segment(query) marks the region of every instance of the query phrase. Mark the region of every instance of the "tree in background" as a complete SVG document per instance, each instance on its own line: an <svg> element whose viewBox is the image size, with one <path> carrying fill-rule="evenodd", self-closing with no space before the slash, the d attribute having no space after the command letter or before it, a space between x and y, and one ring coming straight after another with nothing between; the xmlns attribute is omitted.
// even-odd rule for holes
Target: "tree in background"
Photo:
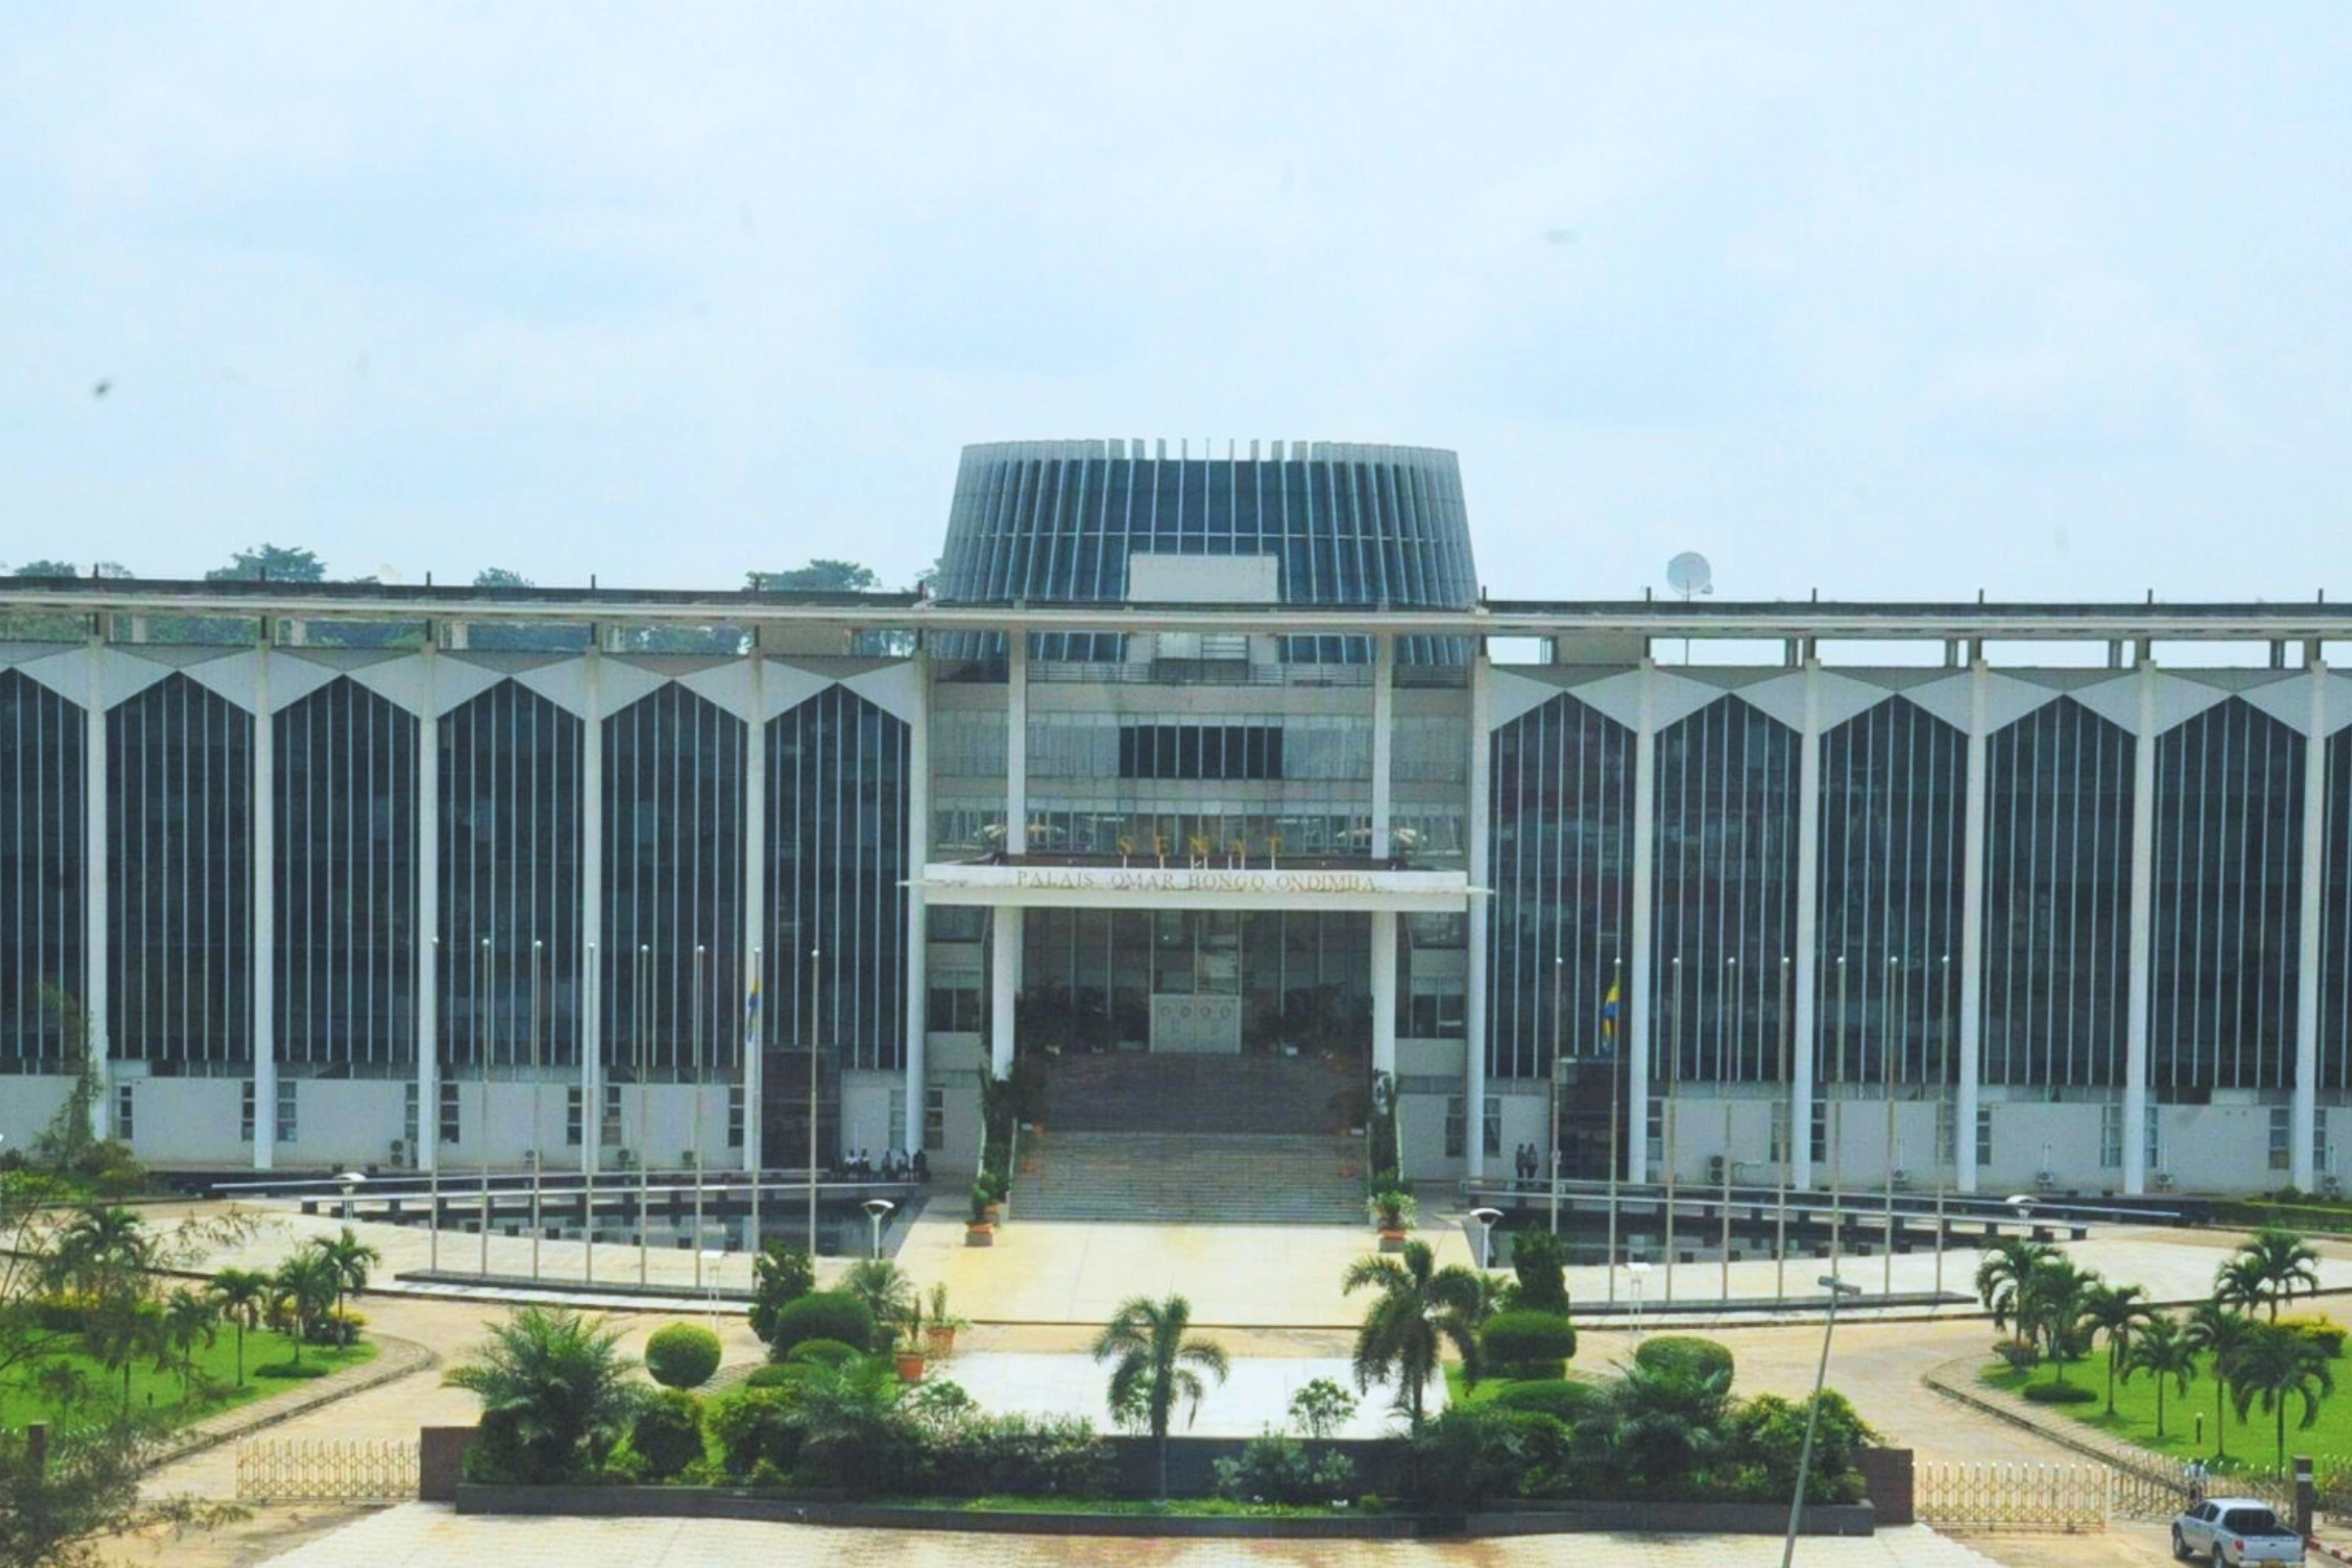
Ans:
<svg viewBox="0 0 2352 1568"><path fill-rule="evenodd" d="M2107 1352L2107 1414L2115 1414L2115 1389L2118 1371L2126 1365L2134 1332L2142 1330L2154 1317L2142 1286L2118 1286L2101 1283L2090 1288L2083 1297L2080 1321L2082 1327L2105 1338Z"/></svg>
<svg viewBox="0 0 2352 1568"><path fill-rule="evenodd" d="M235 1337L236 1383L241 1388L245 1382L243 1345L246 1332L258 1326L261 1314L268 1303L271 1288L270 1275L261 1271L229 1267L218 1271L211 1280L210 1290L220 1313L232 1326Z"/></svg>
<svg viewBox="0 0 2352 1568"><path fill-rule="evenodd" d="M2216 1458L2227 1458L2225 1407L2230 1392L2230 1367L2233 1357L2257 1324L2234 1308L2219 1295L2195 1305L2186 1327L2187 1337L2200 1353L2210 1355L2216 1394Z"/></svg>
<svg viewBox="0 0 2352 1568"><path fill-rule="evenodd" d="M471 1359L445 1373L444 1385L472 1392L482 1401L482 1439L469 1462L468 1474L522 1484L556 1484L600 1466L626 1431L642 1399L643 1389L628 1380L637 1363L617 1351L620 1332L569 1309L532 1306L516 1310L507 1322L490 1326L490 1339Z"/></svg>
<svg viewBox="0 0 2352 1568"><path fill-rule="evenodd" d="M206 581L264 580L272 582L315 583L325 580L325 564L313 552L305 548L283 547L266 543L236 552L227 565L207 570Z"/></svg>
<svg viewBox="0 0 2352 1568"><path fill-rule="evenodd" d="M2240 1246L2221 1269L2217 1282L2228 1281L2233 1294L2239 1294L2247 1309L2268 1303L2270 1322L2277 1323L2282 1302L2290 1300L2297 1292L2317 1292L2320 1282L2317 1270L2318 1254L2300 1234L2284 1228L2264 1228Z"/></svg>
<svg viewBox="0 0 2352 1568"><path fill-rule="evenodd" d="M1180 1399L1186 1404L1188 1427L1196 1416L1206 1389L1195 1367L1210 1373L1220 1385L1230 1372L1226 1352L1216 1343L1190 1338L1190 1303L1184 1296L1172 1295L1160 1301L1142 1297L1130 1298L1099 1335L1092 1350L1096 1361L1114 1360L1105 1402L1115 1417L1140 1407L1157 1446L1160 1496L1167 1496L1167 1436L1172 1411Z"/></svg>
<svg viewBox="0 0 2352 1568"><path fill-rule="evenodd" d="M747 571L747 586L755 591L771 592L866 592L880 587L880 578L872 569L858 564L838 560L814 559L803 567L780 571Z"/></svg>
<svg viewBox="0 0 2352 1568"><path fill-rule="evenodd" d="M2196 1338L2177 1320L2157 1314L2132 1335L2123 1369L2127 1383L2136 1372L2146 1372L2154 1378L2156 1393L2156 1436L2160 1441L2165 1435L2165 1395L2168 1382L2185 1398L2196 1372L2198 1348Z"/></svg>
<svg viewBox="0 0 2352 1568"><path fill-rule="evenodd" d="M187 1403L194 1372L193 1355L200 1345L208 1348L217 1342L219 1311L216 1303L207 1296L185 1286L174 1288L162 1303L158 1326L161 1343L167 1354L159 1359L159 1367L167 1364L177 1369L182 1387L181 1404Z"/></svg>
<svg viewBox="0 0 2352 1568"><path fill-rule="evenodd" d="M2289 1399L2300 1401L2302 1411L2298 1429L2307 1430L2316 1425L2322 1400L2334 1391L2329 1357L2323 1347L2295 1328L2258 1323L2232 1352L2228 1363L2232 1407L2242 1423L2255 1407L2277 1418L2276 1459L2280 1474L2285 1473L2285 1412Z"/></svg>

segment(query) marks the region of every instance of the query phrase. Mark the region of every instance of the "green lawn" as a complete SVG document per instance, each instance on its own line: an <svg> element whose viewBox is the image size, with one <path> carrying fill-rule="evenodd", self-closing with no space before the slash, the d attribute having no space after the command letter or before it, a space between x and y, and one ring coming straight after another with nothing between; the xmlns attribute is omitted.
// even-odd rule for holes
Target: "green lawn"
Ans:
<svg viewBox="0 0 2352 1568"><path fill-rule="evenodd" d="M2188 1457L2215 1458L2216 1411L2210 1357L2201 1357L2185 1397L2172 1385L2165 1392L2165 1436L2159 1440L2155 1431L2156 1389L2145 1373L2116 1384L2116 1415L2108 1416L2105 1402L2106 1359L2103 1348L2066 1368L2066 1381L2099 1391L2097 1402L2031 1407L2070 1418L2154 1451ZM2287 1453L2352 1456L2352 1359L2340 1357L2330 1365L2338 1392L2323 1401L2315 1428L2299 1431L2300 1402L2290 1401L2287 1414ZM2276 1462L2276 1418L2255 1407L2243 1423L2225 1400L2221 1446L2230 1459L2269 1470ZM2050 1382L2048 1367L2024 1374L1996 1361L1979 1374L1983 1386L2014 1394L2030 1382ZM2205 1443L2201 1450L2196 1443L2197 1417L2203 1416Z"/></svg>
<svg viewBox="0 0 2352 1568"><path fill-rule="evenodd" d="M204 1418L229 1407L307 1386L304 1381L255 1376L257 1368L291 1360L294 1346L290 1338L266 1330L248 1331L244 1346L245 1385L235 1386L236 1348L234 1333L223 1325L211 1348L198 1348L194 1358L197 1372L218 1385L209 1400L201 1394L183 1406L178 1370L157 1371L150 1355L133 1361L129 1395L134 1409L151 1409L173 1425ZM66 1357L89 1378L92 1397L79 1414L104 1415L120 1408L122 1382L120 1369L110 1372L88 1356ZM32 1391L19 1389L0 1392L0 1428L16 1428L32 1421L57 1420L57 1412ZM348 1349L303 1346L302 1365L336 1369L372 1360L377 1352L374 1344L365 1342Z"/></svg>

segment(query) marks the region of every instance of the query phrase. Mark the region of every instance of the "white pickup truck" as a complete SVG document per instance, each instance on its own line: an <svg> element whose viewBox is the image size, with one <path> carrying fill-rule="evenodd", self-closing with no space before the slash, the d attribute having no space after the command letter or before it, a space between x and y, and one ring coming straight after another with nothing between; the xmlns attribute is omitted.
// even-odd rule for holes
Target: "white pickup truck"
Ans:
<svg viewBox="0 0 2352 1568"><path fill-rule="evenodd" d="M2200 1502L2177 1516L2172 1524L2172 1546L2175 1557L2183 1561L2203 1556L2219 1568L2238 1568L2258 1564L2301 1564L2305 1561L2304 1543L2268 1505L2256 1499L2223 1497Z"/></svg>

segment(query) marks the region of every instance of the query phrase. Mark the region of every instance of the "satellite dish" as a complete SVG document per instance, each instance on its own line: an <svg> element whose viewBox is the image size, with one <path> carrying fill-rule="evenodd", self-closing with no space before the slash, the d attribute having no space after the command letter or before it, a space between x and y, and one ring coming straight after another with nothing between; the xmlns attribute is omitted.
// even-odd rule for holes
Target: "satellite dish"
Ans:
<svg viewBox="0 0 2352 1568"><path fill-rule="evenodd" d="M1693 594L1711 595L1713 589L1710 564L1702 555L1694 552L1684 552L1674 557L1667 564L1667 579L1671 588L1687 600Z"/></svg>

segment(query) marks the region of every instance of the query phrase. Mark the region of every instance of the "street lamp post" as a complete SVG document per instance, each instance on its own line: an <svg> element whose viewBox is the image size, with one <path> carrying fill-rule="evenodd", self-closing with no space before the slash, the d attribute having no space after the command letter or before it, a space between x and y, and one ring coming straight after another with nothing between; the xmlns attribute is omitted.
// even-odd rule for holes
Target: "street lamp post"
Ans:
<svg viewBox="0 0 2352 1568"><path fill-rule="evenodd" d="M428 1162L428 1273L438 1272L438 1234L442 1211L440 1197L441 1141L438 1099L441 1092L442 1076L437 1069L433 1075L435 1104L419 1106L419 1121L431 1127L431 1156ZM438 996L440 945L438 935L430 938L429 960ZM438 1043L440 1033L436 1029L435 1038Z"/></svg>
<svg viewBox="0 0 2352 1568"><path fill-rule="evenodd" d="M1502 1215L1501 1211L1490 1206L1482 1206L1470 1210L1469 1217L1481 1227L1480 1268L1483 1272L1491 1267L1491 1241L1494 1225Z"/></svg>
<svg viewBox="0 0 2352 1568"><path fill-rule="evenodd" d="M632 1001L635 1017L637 1067L638 1136L637 1161L639 1173L637 1216L639 1243L639 1285L647 1284L650 1247L650 1099L648 1036L651 1015L647 992L650 975L650 946L641 944L637 950Z"/></svg>
<svg viewBox="0 0 2352 1568"><path fill-rule="evenodd" d="M819 1254L817 1222L818 1130L818 1065L817 1041L819 1013L817 994L820 949L812 947L809 952L808 1152L808 1185L807 1205L809 1253L812 1259Z"/></svg>
<svg viewBox="0 0 2352 1568"><path fill-rule="evenodd" d="M869 1256L878 1260L880 1256L879 1234L883 1220L897 1205L892 1201L878 1197L865 1199L861 1205L869 1218L870 1240Z"/></svg>
<svg viewBox="0 0 2352 1568"><path fill-rule="evenodd" d="M1613 1305L1615 1298L1615 1269L1617 1260L1620 1208L1619 1158L1619 1132L1621 1116L1621 1083L1622 1052L1617 1049L1617 1032L1613 1020L1611 1026L1608 1081L1610 1109L1607 1184L1606 1257L1604 1263L1608 1299ZM1622 956L1612 960L1612 994L1622 998L1617 982L1622 972Z"/></svg>
<svg viewBox="0 0 2352 1568"><path fill-rule="evenodd" d="M1951 1100L1949 1085L1953 1022L1950 984L1950 956L1947 953L1940 957L1942 1010L1943 1014L1939 1055L1935 1118L1938 1131L1944 1126ZM1935 1240L1935 1263L1934 1292L1939 1300L1942 1293L1946 1228L1947 1165L1939 1146L1936 1151ZM1956 1160L1957 1127L1954 1131L1954 1156Z"/></svg>
<svg viewBox="0 0 2352 1568"><path fill-rule="evenodd" d="M492 1034L488 1024L490 1001L488 971L492 940L483 937L479 943L476 970L476 988L479 1001L475 1018L475 1042L480 1063L483 1143L480 1162L479 1275L487 1279L492 1206L490 1182L491 1074Z"/></svg>
<svg viewBox="0 0 2352 1568"><path fill-rule="evenodd" d="M751 959L754 1006L749 1008L740 1064L742 1087L745 1147L752 1152L748 1250L755 1255L761 1251L761 1184L764 1162L763 1125L760 1118L761 1108L754 1103L751 1092L753 1058L761 1048L757 1006L758 991L761 976L761 951L754 947Z"/></svg>
<svg viewBox="0 0 2352 1568"><path fill-rule="evenodd" d="M1886 1172L1883 1230L1883 1294L1891 1298L1895 1232L1896 1117L1895 1081L1901 1047L1896 1022L1900 978L1899 957L1889 954L1886 1006L1886 1029L1883 1050L1883 1072L1886 1127L1883 1167Z"/></svg>
<svg viewBox="0 0 2352 1568"><path fill-rule="evenodd" d="M1782 1136L1780 1142L1777 1182L1775 1231L1775 1305L1785 1300L1785 1271L1787 1248L1787 1213L1793 1140L1799 1134L1793 1123L1793 1086L1790 1071L1790 1038L1792 1026L1788 1007L1792 958L1784 954L1780 966L1780 994L1778 1010L1779 1079L1782 1097Z"/></svg>
<svg viewBox="0 0 2352 1568"><path fill-rule="evenodd" d="M1837 1270L1841 1253L1842 1230L1842 1091L1845 1070L1847 983L1846 956L1838 954L1836 963L1838 1009L1835 1055L1831 1084L1829 1127L1831 1150L1830 1261L1833 1275Z"/></svg>
<svg viewBox="0 0 2352 1568"><path fill-rule="evenodd" d="M1677 1122L1679 1056L1683 1004L1681 958L1678 954L1672 959L1674 1028L1665 1053L1665 1096L1663 1141L1664 1163L1664 1210L1662 1220L1664 1278L1663 1301L1671 1303L1674 1298Z"/></svg>
<svg viewBox="0 0 2352 1568"><path fill-rule="evenodd" d="M1719 1055L1722 1086L1725 1092L1721 1152L1722 1168L1719 1250L1721 1258L1719 1296L1725 1303L1731 1299L1730 1273L1732 1250L1732 1195L1733 1104L1728 1091L1734 1075L1740 1043L1738 1031L1738 958L1733 955L1726 959L1727 981L1732 1034L1731 1049Z"/></svg>
<svg viewBox="0 0 2352 1568"><path fill-rule="evenodd" d="M703 1121L705 1016L703 986L706 953L705 945L696 944L693 959L693 991L690 1004L693 1061L692 1081L693 1197L693 1247L696 1256L694 1286L698 1292L702 1289L705 1231L705 1170Z"/></svg>
<svg viewBox="0 0 2352 1568"><path fill-rule="evenodd" d="M1845 1283L1833 1273L1820 1276L1818 1283L1830 1292L1825 1323L1825 1334L1813 1396L1808 1407L1808 1415L1784 1546L1782 1568L1790 1568L1805 1489L1809 1478L1809 1467L1837 1312L1839 1298L1859 1295L1859 1288Z"/></svg>
<svg viewBox="0 0 2352 1568"><path fill-rule="evenodd" d="M603 1149L602 1098L604 1069L601 1036L597 1020L601 998L600 994L597 944L588 943L581 983L579 1006L584 1056L593 1069L582 1075L592 1094L584 1091L582 1112L582 1195L583 1283L593 1283L596 1231L596 1172Z"/></svg>

